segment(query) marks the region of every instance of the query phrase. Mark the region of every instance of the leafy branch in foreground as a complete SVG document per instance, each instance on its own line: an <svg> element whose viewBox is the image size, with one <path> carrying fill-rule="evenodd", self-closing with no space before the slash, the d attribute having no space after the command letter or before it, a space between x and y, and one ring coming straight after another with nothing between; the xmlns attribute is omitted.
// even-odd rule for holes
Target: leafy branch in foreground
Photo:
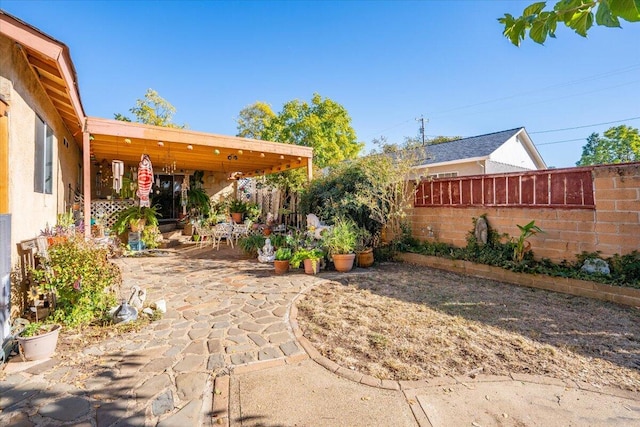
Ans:
<svg viewBox="0 0 640 427"><path fill-rule="evenodd" d="M514 45L519 46L528 31L531 39L537 43L543 44L547 37L555 38L555 33L558 23L563 23L581 36L586 37L589 30L593 25L594 19L597 25L609 27L621 27L620 18L629 22L640 22L640 0L561 0L556 3L552 11L544 10L547 2L536 2L526 7L521 17L515 17L507 13L497 20L504 25L503 35L509 39Z"/></svg>

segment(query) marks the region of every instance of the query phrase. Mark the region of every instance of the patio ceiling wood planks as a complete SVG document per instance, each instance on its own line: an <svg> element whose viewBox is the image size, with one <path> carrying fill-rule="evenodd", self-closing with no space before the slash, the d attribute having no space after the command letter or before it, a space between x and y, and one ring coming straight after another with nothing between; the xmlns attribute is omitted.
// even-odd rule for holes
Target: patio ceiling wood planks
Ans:
<svg viewBox="0 0 640 427"><path fill-rule="evenodd" d="M241 173L237 176L248 177L305 167L310 168L313 152L312 148L289 144L198 132L186 129L170 128L106 119L87 117L85 131L91 134L91 155L97 161L118 159L130 163L137 163L143 153L148 154L155 165L175 161L177 170L202 170L228 173Z"/></svg>

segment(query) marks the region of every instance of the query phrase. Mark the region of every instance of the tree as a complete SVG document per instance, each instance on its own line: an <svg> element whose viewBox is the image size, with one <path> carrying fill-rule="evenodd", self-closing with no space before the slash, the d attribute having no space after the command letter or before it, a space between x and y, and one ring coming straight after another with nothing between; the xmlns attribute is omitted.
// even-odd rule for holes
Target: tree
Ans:
<svg viewBox="0 0 640 427"><path fill-rule="evenodd" d="M259 101L247 107L246 107L240 111L237 121L238 136L247 138L260 139L268 139L264 137L269 133L268 129L270 129L273 121L277 117L269 104Z"/></svg>
<svg viewBox="0 0 640 427"><path fill-rule="evenodd" d="M559 22L572 29L581 36L586 37L587 33L594 23L594 9L595 11L595 24L610 27L621 27L620 18L629 22L640 22L640 0L561 0L556 2L552 10L544 10L547 2L536 2L526 7L521 17L515 17L507 13L497 20L504 25L503 35L518 47L528 31L531 39L537 43L543 44L547 37L555 38L555 31Z"/></svg>
<svg viewBox="0 0 640 427"><path fill-rule="evenodd" d="M135 115L137 122L151 125L174 128L186 128L186 125L178 125L172 122L172 118L176 111L175 107L163 98L153 89L148 89L144 96L144 99L137 99L135 107L128 110ZM133 120L117 112L113 117L117 120L130 122Z"/></svg>
<svg viewBox="0 0 640 427"><path fill-rule="evenodd" d="M638 129L623 125L621 126L613 127L604 132L604 137L600 137L598 133L592 133L587 139L587 143L583 148L581 159L575 165L580 166L640 161L640 135Z"/></svg>
<svg viewBox="0 0 640 427"><path fill-rule="evenodd" d="M321 168L338 164L343 161L356 158L364 144L358 142L355 132L351 125L351 118L343 106L328 98L323 98L315 92L310 103L294 100L285 103L281 111L276 115L267 103L257 102L241 110L237 122L238 136L306 146L314 148L314 166ZM281 189L283 193L283 207L289 207L292 194L301 190L307 185L307 178L302 168L268 175L265 179L267 184Z"/></svg>
<svg viewBox="0 0 640 427"><path fill-rule="evenodd" d="M284 104L282 110L277 114L273 113L270 106L262 102L258 102L242 110L237 121L238 136L242 136L312 147L314 151L314 163L321 168L339 163L345 160L355 158L365 145L357 141L356 133L351 125L351 118L343 106L328 98L323 98L315 92L310 103L298 100L293 100Z"/></svg>

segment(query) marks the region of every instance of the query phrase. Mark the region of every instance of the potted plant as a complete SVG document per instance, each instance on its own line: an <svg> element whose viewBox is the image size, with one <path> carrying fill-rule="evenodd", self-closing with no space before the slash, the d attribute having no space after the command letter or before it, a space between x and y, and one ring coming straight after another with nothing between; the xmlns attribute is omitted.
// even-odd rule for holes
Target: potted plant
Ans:
<svg viewBox="0 0 640 427"><path fill-rule="evenodd" d="M333 227L324 233L322 241L334 263L336 270L340 272L349 272L353 267L355 256L355 251L357 239L357 225L350 219L339 218L335 220Z"/></svg>
<svg viewBox="0 0 640 427"><path fill-rule="evenodd" d="M247 203L239 199L234 199L229 204L229 211L232 217L232 220L236 223L241 223L243 220L243 216L247 210Z"/></svg>
<svg viewBox="0 0 640 427"><path fill-rule="evenodd" d="M320 267L320 262L324 257L324 253L321 249L315 248L300 248L294 252L291 258L290 263L293 268L298 268L302 262L304 263L305 273L308 274L318 274Z"/></svg>
<svg viewBox="0 0 640 427"><path fill-rule="evenodd" d="M258 257L258 250L263 248L265 244L265 237L259 234L250 234L250 235L240 238L238 242L238 247L240 247L244 253L252 257Z"/></svg>
<svg viewBox="0 0 640 427"><path fill-rule="evenodd" d="M275 254L274 267L276 274L284 274L288 272L290 264L290 260L292 256L292 250L288 247L281 247L276 250Z"/></svg>
<svg viewBox="0 0 640 427"><path fill-rule="evenodd" d="M371 233L364 227L360 227L358 230L357 242L356 247L356 265L359 267L367 268L372 266L374 262L374 257L373 252L372 241L373 241Z"/></svg>
<svg viewBox="0 0 640 427"><path fill-rule="evenodd" d="M134 232L142 231L146 225L153 226L158 226L158 221L157 217L160 216L157 206L149 207L132 206L123 210L113 214L116 218L112 230L119 234L125 233L128 229Z"/></svg>
<svg viewBox="0 0 640 427"><path fill-rule="evenodd" d="M57 324L46 324L42 322L31 322L21 332L16 335L16 339L18 342L21 356L26 360L39 360L49 358L55 351L57 344L61 326Z"/></svg>

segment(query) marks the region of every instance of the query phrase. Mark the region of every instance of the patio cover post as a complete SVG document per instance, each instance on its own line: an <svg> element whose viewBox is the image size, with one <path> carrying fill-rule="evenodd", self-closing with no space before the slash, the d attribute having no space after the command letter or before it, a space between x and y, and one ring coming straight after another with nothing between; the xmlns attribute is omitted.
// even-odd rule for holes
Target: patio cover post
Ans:
<svg viewBox="0 0 640 427"><path fill-rule="evenodd" d="M307 160L307 177L309 183L313 178L312 161L312 157L308 157Z"/></svg>
<svg viewBox="0 0 640 427"><path fill-rule="evenodd" d="M86 239L91 238L91 190L90 167L90 133L86 131L83 134L83 148L82 152L83 160L82 162L83 166L83 197L84 227L84 234Z"/></svg>

